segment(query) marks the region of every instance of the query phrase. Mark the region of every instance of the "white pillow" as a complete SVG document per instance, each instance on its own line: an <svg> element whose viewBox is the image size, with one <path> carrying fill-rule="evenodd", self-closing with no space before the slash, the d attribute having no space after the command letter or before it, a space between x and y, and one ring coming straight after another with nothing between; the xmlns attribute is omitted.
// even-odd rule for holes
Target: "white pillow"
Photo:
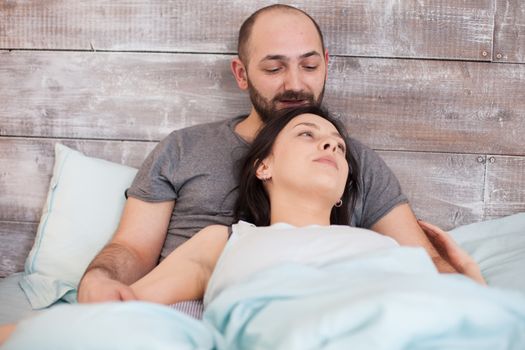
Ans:
<svg viewBox="0 0 525 350"><path fill-rule="evenodd" d="M137 171L136 169L100 159L88 157L57 142L55 146L55 161L52 179L33 247L25 263L25 273L20 284L34 309L44 308L61 299L70 302L76 302L76 288L86 268L93 258L111 238L118 225L120 217L125 201L125 191L130 185Z"/></svg>

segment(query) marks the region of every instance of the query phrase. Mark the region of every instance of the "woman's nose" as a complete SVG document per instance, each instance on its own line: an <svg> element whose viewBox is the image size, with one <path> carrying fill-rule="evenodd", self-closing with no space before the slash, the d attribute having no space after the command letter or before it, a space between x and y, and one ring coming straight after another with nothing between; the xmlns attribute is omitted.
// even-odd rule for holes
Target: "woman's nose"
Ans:
<svg viewBox="0 0 525 350"><path fill-rule="evenodd" d="M337 145L335 141L336 140L327 139L323 141L322 145L322 149L325 150L330 150L334 151L337 149Z"/></svg>

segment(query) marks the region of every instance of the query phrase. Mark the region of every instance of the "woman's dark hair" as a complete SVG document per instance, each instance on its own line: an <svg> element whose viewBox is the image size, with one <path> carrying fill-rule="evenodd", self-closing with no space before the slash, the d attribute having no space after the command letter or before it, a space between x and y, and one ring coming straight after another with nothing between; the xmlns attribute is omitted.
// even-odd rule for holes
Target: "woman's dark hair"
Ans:
<svg viewBox="0 0 525 350"><path fill-rule="evenodd" d="M259 226L270 226L270 200L261 180L256 176L256 172L261 162L271 154L276 138L286 125L294 118L303 114L313 114L321 117L333 124L345 141L346 151L345 156L349 166L349 172L342 198L343 204L339 207L333 207L330 218L330 224L349 225L355 205L359 189L357 180L359 175L358 163L350 150L348 143L348 137L344 125L338 120L332 117L326 109L316 106L301 107L281 110L266 123L258 133L248 152L239 162L238 172L239 194L235 207L235 221L244 220Z"/></svg>

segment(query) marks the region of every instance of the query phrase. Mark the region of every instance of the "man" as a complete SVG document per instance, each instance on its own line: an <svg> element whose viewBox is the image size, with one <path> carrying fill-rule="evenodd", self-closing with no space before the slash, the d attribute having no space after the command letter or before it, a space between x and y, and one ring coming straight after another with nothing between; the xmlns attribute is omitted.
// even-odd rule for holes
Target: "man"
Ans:
<svg viewBox="0 0 525 350"><path fill-rule="evenodd" d="M239 88L249 91L252 107L249 116L175 131L162 141L148 157L128 191L128 198L119 227L113 239L91 263L79 286L79 302L93 302L115 300L131 300L135 298L128 285L145 275L158 263L159 255L165 256L201 228L213 224L230 225L235 194L235 177L232 170L235 163L266 119L282 108L321 103L326 82L329 57L319 28L313 19L300 10L285 5L273 5L257 11L244 22L239 34L238 57L232 60L231 67ZM425 247L440 271L455 271L434 249L419 226L395 178L383 162L369 149L353 140L353 151L357 153L362 169L362 190L352 222L356 225L366 227L395 238L400 244Z"/></svg>

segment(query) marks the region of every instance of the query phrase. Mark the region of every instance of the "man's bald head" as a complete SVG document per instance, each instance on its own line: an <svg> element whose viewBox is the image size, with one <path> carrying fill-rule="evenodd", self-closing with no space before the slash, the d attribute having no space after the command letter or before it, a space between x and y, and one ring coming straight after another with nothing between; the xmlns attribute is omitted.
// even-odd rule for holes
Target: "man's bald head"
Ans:
<svg viewBox="0 0 525 350"><path fill-rule="evenodd" d="M238 43L238 55L241 61L246 65L248 64L248 52L250 37L254 26L259 16L266 13L275 11L284 12L289 12L294 14L306 16L311 21L315 27L319 36L323 52L325 51L324 39L319 26L313 18L305 12L297 8L288 5L276 4L259 9L244 21L239 30Z"/></svg>

